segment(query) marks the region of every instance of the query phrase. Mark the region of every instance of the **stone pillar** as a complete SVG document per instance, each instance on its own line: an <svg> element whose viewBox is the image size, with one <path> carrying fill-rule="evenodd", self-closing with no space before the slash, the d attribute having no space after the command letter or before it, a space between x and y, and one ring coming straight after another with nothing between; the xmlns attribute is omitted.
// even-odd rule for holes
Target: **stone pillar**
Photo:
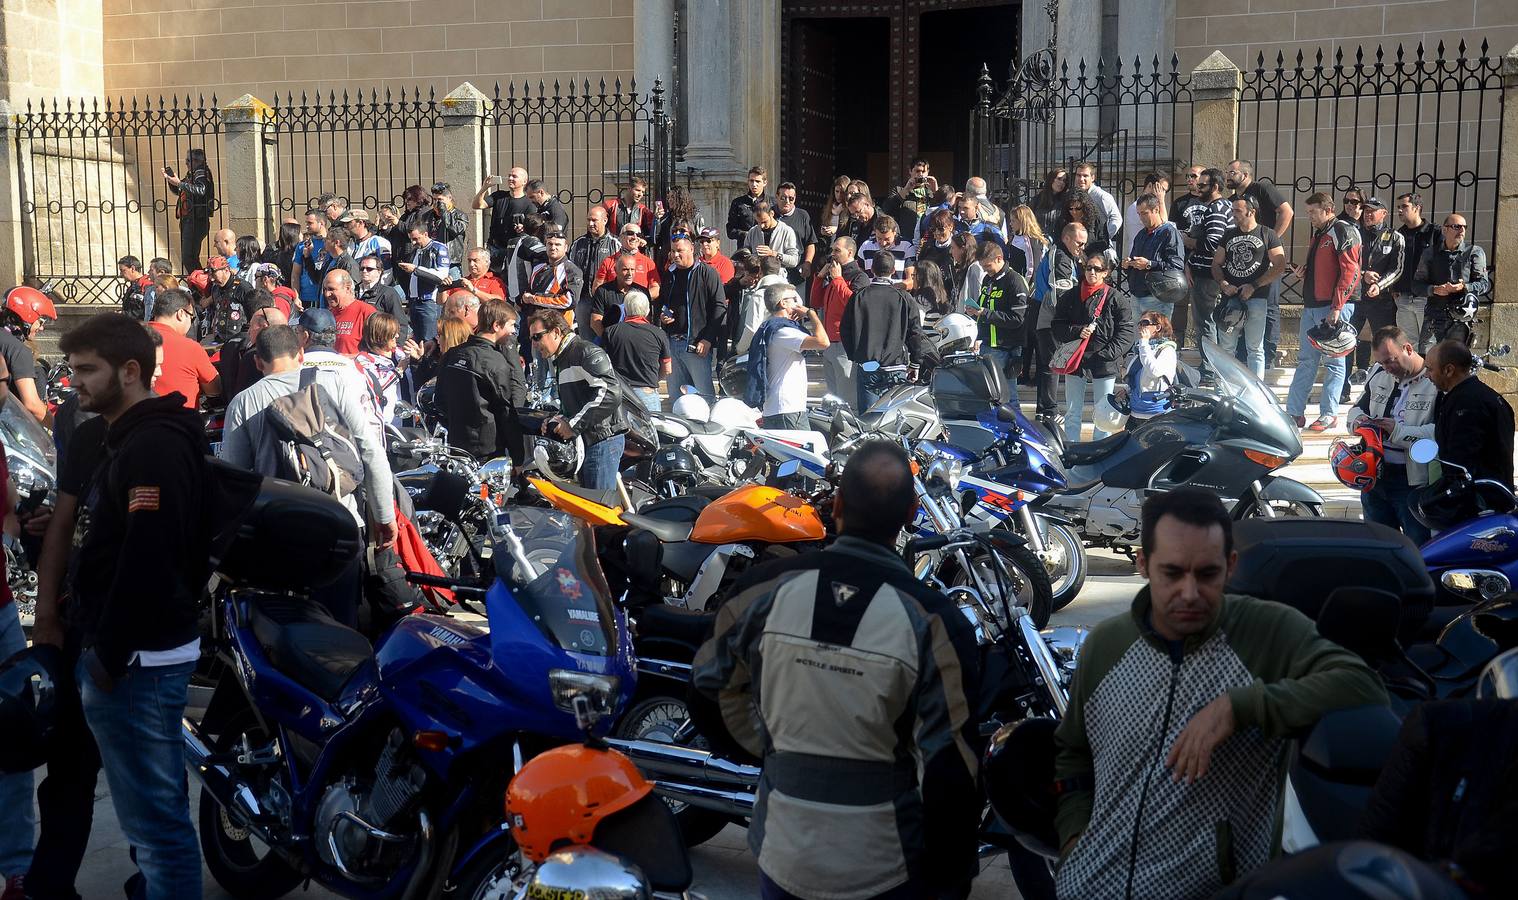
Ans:
<svg viewBox="0 0 1518 900"><path fill-rule="evenodd" d="M274 114L271 107L250 94L246 94L219 109L223 125L223 179L219 193L223 197L225 225L239 235L252 234L264 245L275 236L273 200L269 197L264 138L265 128Z"/></svg>
<svg viewBox="0 0 1518 900"><path fill-rule="evenodd" d="M1487 247L1489 261L1504 260L1503 266L1493 266L1495 272L1490 327L1490 343L1518 346L1518 45L1504 56L1502 70L1504 95L1502 108L1500 178L1497 184L1496 217L1493 247ZM1507 397L1510 403L1518 404L1518 379L1508 370L1500 374L1481 371L1480 376ZM1498 361L1505 365L1512 364L1512 358Z"/></svg>
<svg viewBox="0 0 1518 900"><path fill-rule="evenodd" d="M1191 81L1193 108L1192 161L1199 165L1223 168L1236 157L1240 91L1242 86L1242 73L1222 51L1214 51L1193 70Z"/></svg>
<svg viewBox="0 0 1518 900"><path fill-rule="evenodd" d="M442 178L452 186L455 203L466 212L469 222L469 246L483 246L483 212L465 208L482 183L487 170L486 131L482 120L491 100L469 82L463 82L441 101Z"/></svg>
<svg viewBox="0 0 1518 900"><path fill-rule="evenodd" d="M24 190L29 186L21 176L23 157L29 157L30 151L29 143L18 143L16 128L16 116L8 100L0 99L0 287L21 284L24 273L24 259L31 254L23 228L22 205L25 199Z"/></svg>

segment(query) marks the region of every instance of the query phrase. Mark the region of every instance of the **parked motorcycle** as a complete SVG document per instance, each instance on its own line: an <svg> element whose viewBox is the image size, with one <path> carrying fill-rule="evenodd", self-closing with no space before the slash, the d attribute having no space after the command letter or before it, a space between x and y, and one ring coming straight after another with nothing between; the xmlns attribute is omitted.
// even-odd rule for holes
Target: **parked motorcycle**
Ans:
<svg viewBox="0 0 1518 900"><path fill-rule="evenodd" d="M27 513L56 502L57 480L56 449L51 436L18 402L0 402L0 443L6 455L7 464L18 494L17 513ZM7 582L24 625L29 626L34 620L38 578L29 555L20 541L7 535L3 540Z"/></svg>
<svg viewBox="0 0 1518 900"><path fill-rule="evenodd" d="M494 571L487 580L410 576L415 583L446 587L483 604L490 623L488 632L443 615L412 615L400 620L375 645L329 617L302 592L334 578L363 547L353 517L329 496L268 478L218 571L233 585L221 593L213 645L221 668L204 718L183 723L187 765L202 787L198 822L206 865L233 897L278 898L308 878L348 897L480 896L516 869L514 844L502 818L502 802L513 764L549 746L580 739L577 711L587 706L608 717L624 706L635 681L625 619L613 604L588 528L558 513L515 509L491 522ZM549 566L529 561L515 529L551 530L562 549ZM442 472L434 479L432 507L456 517L469 485Z"/></svg>
<svg viewBox="0 0 1518 900"><path fill-rule="evenodd" d="M1518 577L1518 503L1510 486L1492 480L1472 478L1471 473L1461 466L1439 461L1444 476L1415 496L1416 510L1429 526L1440 530L1422 546L1421 553L1440 594L1440 605L1489 601L1509 593ZM1409 453L1416 463L1429 464L1437 460L1437 443L1426 439L1415 442Z"/></svg>

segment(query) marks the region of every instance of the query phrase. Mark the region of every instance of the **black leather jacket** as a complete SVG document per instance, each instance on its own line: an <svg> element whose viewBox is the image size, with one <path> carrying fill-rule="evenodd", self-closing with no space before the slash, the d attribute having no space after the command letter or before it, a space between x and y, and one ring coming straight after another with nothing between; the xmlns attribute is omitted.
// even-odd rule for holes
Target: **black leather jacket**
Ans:
<svg viewBox="0 0 1518 900"><path fill-rule="evenodd" d="M515 414L515 407L525 399L521 378L510 370L510 363L495 344L483 337L473 336L468 341L452 349L445 355L437 377L437 395L444 411L451 442L479 460L501 455L506 449L507 432L506 421Z"/></svg>
<svg viewBox="0 0 1518 900"><path fill-rule="evenodd" d="M592 444L626 431L628 427L621 405L622 400L619 380L605 351L591 342L572 334L567 336L553 359L561 411L573 431L584 438L587 444Z"/></svg>

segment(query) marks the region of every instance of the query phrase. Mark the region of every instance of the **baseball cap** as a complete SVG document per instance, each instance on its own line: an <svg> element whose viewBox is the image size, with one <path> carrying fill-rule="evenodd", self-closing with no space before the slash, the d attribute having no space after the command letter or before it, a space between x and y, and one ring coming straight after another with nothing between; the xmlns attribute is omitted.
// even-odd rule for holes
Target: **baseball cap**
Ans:
<svg viewBox="0 0 1518 900"><path fill-rule="evenodd" d="M698 234L699 238L704 240L707 239L718 238L719 234L718 230L712 227L704 227L699 230Z"/></svg>
<svg viewBox="0 0 1518 900"><path fill-rule="evenodd" d="M335 343L336 333L336 322L334 316L329 310L322 308L314 308L303 311L295 324L309 335L309 344L319 346L330 346Z"/></svg>
<svg viewBox="0 0 1518 900"><path fill-rule="evenodd" d="M1362 205L1362 209L1381 210L1387 209L1383 200L1373 196L1367 198Z"/></svg>
<svg viewBox="0 0 1518 900"><path fill-rule="evenodd" d="M226 269L230 268L227 258L223 256L217 255L209 258L207 265L208 270Z"/></svg>
<svg viewBox="0 0 1518 900"><path fill-rule="evenodd" d="M270 277L274 278L278 281L282 280L282 275L278 266L272 263L257 263L251 269L251 277L255 278L264 277Z"/></svg>
<svg viewBox="0 0 1518 900"><path fill-rule="evenodd" d="M368 223L372 221L366 210L358 209L356 210L351 210L342 217L342 221L351 221L356 220Z"/></svg>

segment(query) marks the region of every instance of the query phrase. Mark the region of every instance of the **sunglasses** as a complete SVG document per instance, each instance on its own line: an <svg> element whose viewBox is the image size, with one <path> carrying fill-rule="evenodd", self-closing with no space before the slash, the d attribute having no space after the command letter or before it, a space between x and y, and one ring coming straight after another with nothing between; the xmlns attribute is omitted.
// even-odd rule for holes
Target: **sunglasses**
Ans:
<svg viewBox="0 0 1518 900"><path fill-rule="evenodd" d="M367 266L361 266L360 270L364 272L377 272L381 270L377 267Z"/></svg>
<svg viewBox="0 0 1518 900"><path fill-rule="evenodd" d="M1081 268L1083 272L1107 272L1106 268L1102 266L1086 266Z"/></svg>
<svg viewBox="0 0 1518 900"><path fill-rule="evenodd" d="M548 332L544 331L530 333L530 337L531 341L536 342L540 341Z"/></svg>
<svg viewBox="0 0 1518 900"><path fill-rule="evenodd" d="M1144 319L1138 323L1140 327L1157 327L1158 323L1156 320Z"/></svg>
<svg viewBox="0 0 1518 900"><path fill-rule="evenodd" d="M1445 224L1443 227L1450 230L1461 231L1465 231L1468 227L1463 224Z"/></svg>

